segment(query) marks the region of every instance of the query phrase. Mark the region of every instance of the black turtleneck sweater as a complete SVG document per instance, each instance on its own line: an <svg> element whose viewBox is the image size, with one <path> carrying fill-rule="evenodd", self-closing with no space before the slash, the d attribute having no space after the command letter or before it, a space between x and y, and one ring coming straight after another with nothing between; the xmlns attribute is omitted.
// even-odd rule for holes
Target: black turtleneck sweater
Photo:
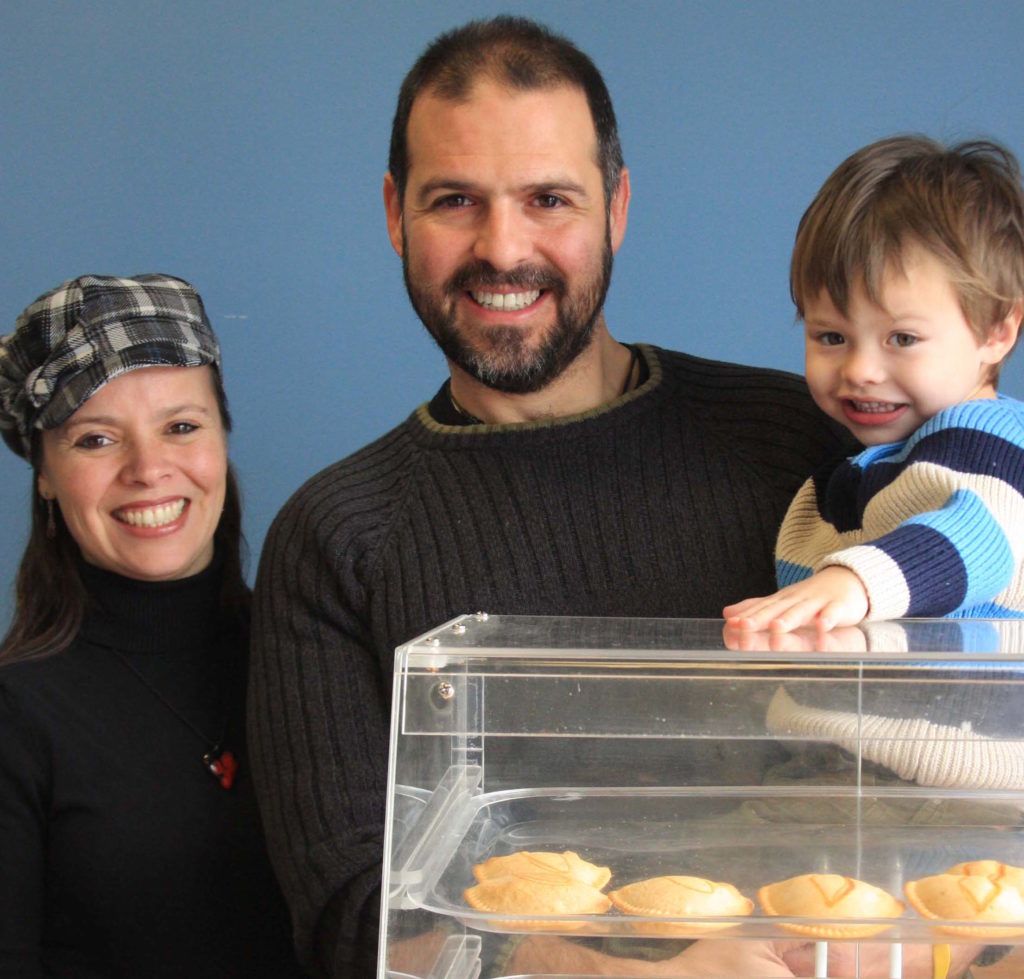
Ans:
<svg viewBox="0 0 1024 979"><path fill-rule="evenodd" d="M222 624L219 613L220 569L216 565L191 579L145 584L83 565L82 575L94 603L76 643L56 656L0 668L0 976L119 977L276 977L301 974L293 962L286 911L267 861L244 746L245 636ZM227 792L202 765L202 755L221 737L242 763L232 788Z"/></svg>

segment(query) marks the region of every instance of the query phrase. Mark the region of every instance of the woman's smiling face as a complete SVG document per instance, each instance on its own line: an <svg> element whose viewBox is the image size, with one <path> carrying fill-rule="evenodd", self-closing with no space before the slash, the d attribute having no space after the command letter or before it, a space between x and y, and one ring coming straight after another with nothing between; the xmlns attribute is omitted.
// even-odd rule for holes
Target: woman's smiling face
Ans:
<svg viewBox="0 0 1024 979"><path fill-rule="evenodd" d="M124 373L104 385L58 428L42 433L43 450L38 483L41 496L56 500L65 523L88 563L131 578L154 581L182 578L203 570L213 557L213 537L223 509L228 462L225 431L218 405L211 367L147 367Z"/></svg>

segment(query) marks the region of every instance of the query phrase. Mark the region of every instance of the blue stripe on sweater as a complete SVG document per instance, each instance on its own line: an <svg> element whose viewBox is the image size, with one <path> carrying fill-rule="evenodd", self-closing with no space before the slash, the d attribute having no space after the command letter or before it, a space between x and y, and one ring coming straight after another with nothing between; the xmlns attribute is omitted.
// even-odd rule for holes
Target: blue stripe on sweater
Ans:
<svg viewBox="0 0 1024 979"><path fill-rule="evenodd" d="M894 481L909 464L932 463L959 473L970 473L1001 479L1020 491L1024 491L1024 449L992 434L962 428L946 429L921 438L914 437L895 455L873 464L863 473L858 494L858 503L861 508L874 496ZM863 464L863 453L854 460L854 465Z"/></svg>
<svg viewBox="0 0 1024 979"><path fill-rule="evenodd" d="M1007 607L995 602L985 602L977 605L973 605L959 609L952 613L947 617L959 619L1024 619L1024 612ZM1024 663L1018 667L1024 671Z"/></svg>
<svg viewBox="0 0 1024 979"><path fill-rule="evenodd" d="M776 574L777 584L780 589L786 586L809 578L814 573L813 568L784 560L776 559Z"/></svg>
<svg viewBox="0 0 1024 979"><path fill-rule="evenodd" d="M949 569L951 580L947 594L952 594L952 578L958 576L963 586L963 598L953 605L930 603L922 596L919 604L914 582L909 582L912 595L911 608L922 608L907 614L929 614L928 604L932 605L931 615L941 608L953 610L987 600L1010 585L1015 569L1015 561L1003 528L982 500L970 490L962 489L954 492L945 505L938 510L920 514L907 520L905 525L916 525L938 535L942 542L942 552L926 550L917 553L927 555L927 576L930 580L938 568ZM957 555L955 561L946 554L950 550ZM921 540L920 546L939 547ZM957 575L952 574L955 566L958 570Z"/></svg>
<svg viewBox="0 0 1024 979"><path fill-rule="evenodd" d="M869 447L851 459L853 465L867 470L857 496L861 507L896 477L900 468L916 462L930 462L960 472L997 477L1024 493L1024 403L1000 396L996 399L984 399L957 404L943 410L924 423L906 441Z"/></svg>
<svg viewBox="0 0 1024 979"><path fill-rule="evenodd" d="M909 604L905 616L941 615L962 605L968 589L967 572L958 550L943 533L927 525L924 519L935 514L925 514L906 523L868 545L878 549L889 556L903 572L909 593ZM923 581L913 572L921 563L921 555L926 555L927 581ZM912 573L908 579L907 573L908 568Z"/></svg>

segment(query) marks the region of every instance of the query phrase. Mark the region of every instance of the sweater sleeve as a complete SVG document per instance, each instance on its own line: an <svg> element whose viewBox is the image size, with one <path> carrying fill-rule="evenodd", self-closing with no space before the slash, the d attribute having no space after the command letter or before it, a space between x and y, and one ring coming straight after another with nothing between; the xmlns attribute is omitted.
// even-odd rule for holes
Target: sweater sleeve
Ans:
<svg viewBox="0 0 1024 979"><path fill-rule="evenodd" d="M276 519L263 548L255 592L248 721L252 767L272 861L291 910L297 950L306 965L315 959L324 974L332 976L372 975L376 961L390 701L390 676L385 674L369 631L365 579L371 529L385 519L370 506L371 493L359 498L327 470L300 490Z"/></svg>
<svg viewBox="0 0 1024 979"><path fill-rule="evenodd" d="M984 604L1020 608L1018 572L1024 558L1024 459L1017 426L995 402L971 402L942 413L915 433L895 460L877 463L865 478L874 492L864 510L864 532L869 542L828 553L818 566L838 565L850 568L860 577L868 592L871 619L946 615Z"/></svg>
<svg viewBox="0 0 1024 979"><path fill-rule="evenodd" d="M45 863L46 764L45 753L12 694L0 685L0 974L42 979L44 974L40 954Z"/></svg>

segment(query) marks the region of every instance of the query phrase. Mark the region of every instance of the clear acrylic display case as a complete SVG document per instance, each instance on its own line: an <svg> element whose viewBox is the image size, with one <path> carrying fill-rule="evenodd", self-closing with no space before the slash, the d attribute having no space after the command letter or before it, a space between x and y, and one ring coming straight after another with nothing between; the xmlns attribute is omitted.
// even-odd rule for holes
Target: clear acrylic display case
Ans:
<svg viewBox="0 0 1024 979"><path fill-rule="evenodd" d="M397 649L390 749L379 979L493 979L513 975L505 964L517 942L557 937L622 958L624 977L636 974L629 963L674 954L689 942L794 941L812 924L826 929L807 942L852 942L850 919L767 913L758 898L760 888L800 875L837 875L875 885L908 905L900 917L857 919L892 949L889 975L900 976L900 949L908 944L1024 945L1024 914L991 922L923 916L907 902L903 886L967 861L991 860L1024 868L1024 624L1015 621L917 620L871 624L827 634L745 638L724 634L721 621L475 615L447 623ZM614 874L605 892L645 878L680 874L733 885L755 905L750 915L698 917L607 913L574 915L492 913L471 908L464 895L485 859L522 850L574 853Z"/></svg>

